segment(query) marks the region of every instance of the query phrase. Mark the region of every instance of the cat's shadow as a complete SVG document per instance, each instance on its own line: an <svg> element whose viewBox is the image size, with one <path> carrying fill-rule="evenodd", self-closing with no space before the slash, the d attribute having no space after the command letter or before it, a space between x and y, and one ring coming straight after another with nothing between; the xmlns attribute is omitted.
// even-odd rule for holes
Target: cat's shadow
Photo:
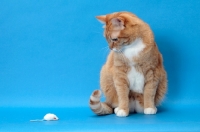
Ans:
<svg viewBox="0 0 200 132"><path fill-rule="evenodd" d="M159 114L163 113L168 112L168 108L166 107L159 106L158 109L157 114ZM112 116L116 114L114 113L106 115L93 115L89 117L96 118L102 118ZM142 113L131 112L130 114L129 112L129 117L134 116L137 114L145 115Z"/></svg>

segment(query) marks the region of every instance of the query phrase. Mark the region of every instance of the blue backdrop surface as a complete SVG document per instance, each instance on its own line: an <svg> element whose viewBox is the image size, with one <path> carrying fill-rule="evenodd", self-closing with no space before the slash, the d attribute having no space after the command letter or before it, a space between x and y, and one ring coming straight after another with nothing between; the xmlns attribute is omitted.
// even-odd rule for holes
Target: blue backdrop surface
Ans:
<svg viewBox="0 0 200 132"><path fill-rule="evenodd" d="M117 121L109 127L109 130L114 130L121 120L122 126L117 130L150 130L154 131L157 123L160 124L160 128L173 128L173 124L169 124L172 120L178 124L175 130L188 123L188 129L193 130L200 131L200 114L198 114L200 103L200 82L199 70L200 64L200 36L200 12L199 14L200 1L196 0L169 1L147 0L142 1L136 0L127 0L123 1L115 0L104 1L75 0L71 1L67 0L44 0L40 1L34 0L0 0L0 106L1 112L0 116L4 119L0 123L0 129L7 131L12 130L7 127L14 123L15 131L28 130L36 125L23 123L31 118L40 118L35 115L44 115L48 110L58 112L63 119L63 122L43 123L38 126L32 131L37 131L42 125L54 127L58 125L61 131L66 129L65 125L68 114L74 114L69 116L72 122L68 129L78 131L78 124L87 123L83 129L89 131L90 129L88 125L93 121L99 122L108 121L110 123L112 119ZM163 55L165 68L168 74L168 93L161 109L161 115L149 116L133 115L124 119L118 119L114 115L103 117L96 117L88 108L88 100L92 91L99 88L99 73L102 66L105 62L109 52L106 41L103 37L103 31L102 26L95 18L95 16L119 11L129 11L134 13L143 20L149 24L154 33L156 42L160 50ZM98 127L98 122L92 129L106 129L106 126ZM134 117L141 123L134 126ZM18 119L22 116L22 112L26 114L19 122ZM16 109L18 116L12 114ZM125 127L130 124L133 120L133 126ZM146 122L146 129L142 127ZM154 125L148 125L148 121ZM184 126L181 130L187 130ZM43 131L48 130L45 126ZM92 118L87 120L86 116ZM170 115L171 120L167 120ZM27 127L21 127L26 124ZM20 115L20 107L22 110ZM176 109L173 112L172 108ZM186 117L184 113L188 114ZM81 114L75 114L80 112Z"/></svg>

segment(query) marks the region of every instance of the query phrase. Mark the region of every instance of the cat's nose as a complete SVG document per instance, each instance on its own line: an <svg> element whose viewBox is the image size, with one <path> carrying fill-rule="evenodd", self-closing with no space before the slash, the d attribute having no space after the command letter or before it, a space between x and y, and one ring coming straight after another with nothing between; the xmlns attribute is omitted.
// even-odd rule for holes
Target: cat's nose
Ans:
<svg viewBox="0 0 200 132"><path fill-rule="evenodd" d="M117 38L113 38L112 41L115 42L119 40Z"/></svg>

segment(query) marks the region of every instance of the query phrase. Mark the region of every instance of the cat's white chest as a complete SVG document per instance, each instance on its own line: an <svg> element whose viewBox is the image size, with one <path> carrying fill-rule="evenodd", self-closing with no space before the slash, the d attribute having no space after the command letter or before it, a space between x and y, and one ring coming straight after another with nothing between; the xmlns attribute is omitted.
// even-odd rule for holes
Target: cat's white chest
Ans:
<svg viewBox="0 0 200 132"><path fill-rule="evenodd" d="M131 69L127 75L129 82L129 88L135 92L139 93L143 93L144 83L144 79L145 81L143 73L138 72L135 68L136 67L132 66Z"/></svg>
<svg viewBox="0 0 200 132"><path fill-rule="evenodd" d="M135 92L139 93L143 93L144 84L145 80L143 73L137 71L135 67L135 62L134 64L133 58L138 56L141 51L145 48L145 45L141 39L136 39L133 43L125 47L124 48L123 52L125 56L129 61L129 65L131 69L130 70L127 75L129 81L130 89L134 91Z"/></svg>

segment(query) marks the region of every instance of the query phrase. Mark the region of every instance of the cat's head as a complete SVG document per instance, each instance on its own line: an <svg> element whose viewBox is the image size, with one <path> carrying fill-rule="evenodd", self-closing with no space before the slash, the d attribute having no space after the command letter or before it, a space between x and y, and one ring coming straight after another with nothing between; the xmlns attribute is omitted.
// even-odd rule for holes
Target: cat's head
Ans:
<svg viewBox="0 0 200 132"><path fill-rule="evenodd" d="M104 36L108 42L109 44L109 48L114 51L118 51L122 50L124 46L131 44L136 38L141 38L142 36L142 29L146 24L136 16L134 14L127 12L116 12L118 13L114 13L105 15L98 16L96 17L101 23L106 24L103 26L104 30Z"/></svg>

